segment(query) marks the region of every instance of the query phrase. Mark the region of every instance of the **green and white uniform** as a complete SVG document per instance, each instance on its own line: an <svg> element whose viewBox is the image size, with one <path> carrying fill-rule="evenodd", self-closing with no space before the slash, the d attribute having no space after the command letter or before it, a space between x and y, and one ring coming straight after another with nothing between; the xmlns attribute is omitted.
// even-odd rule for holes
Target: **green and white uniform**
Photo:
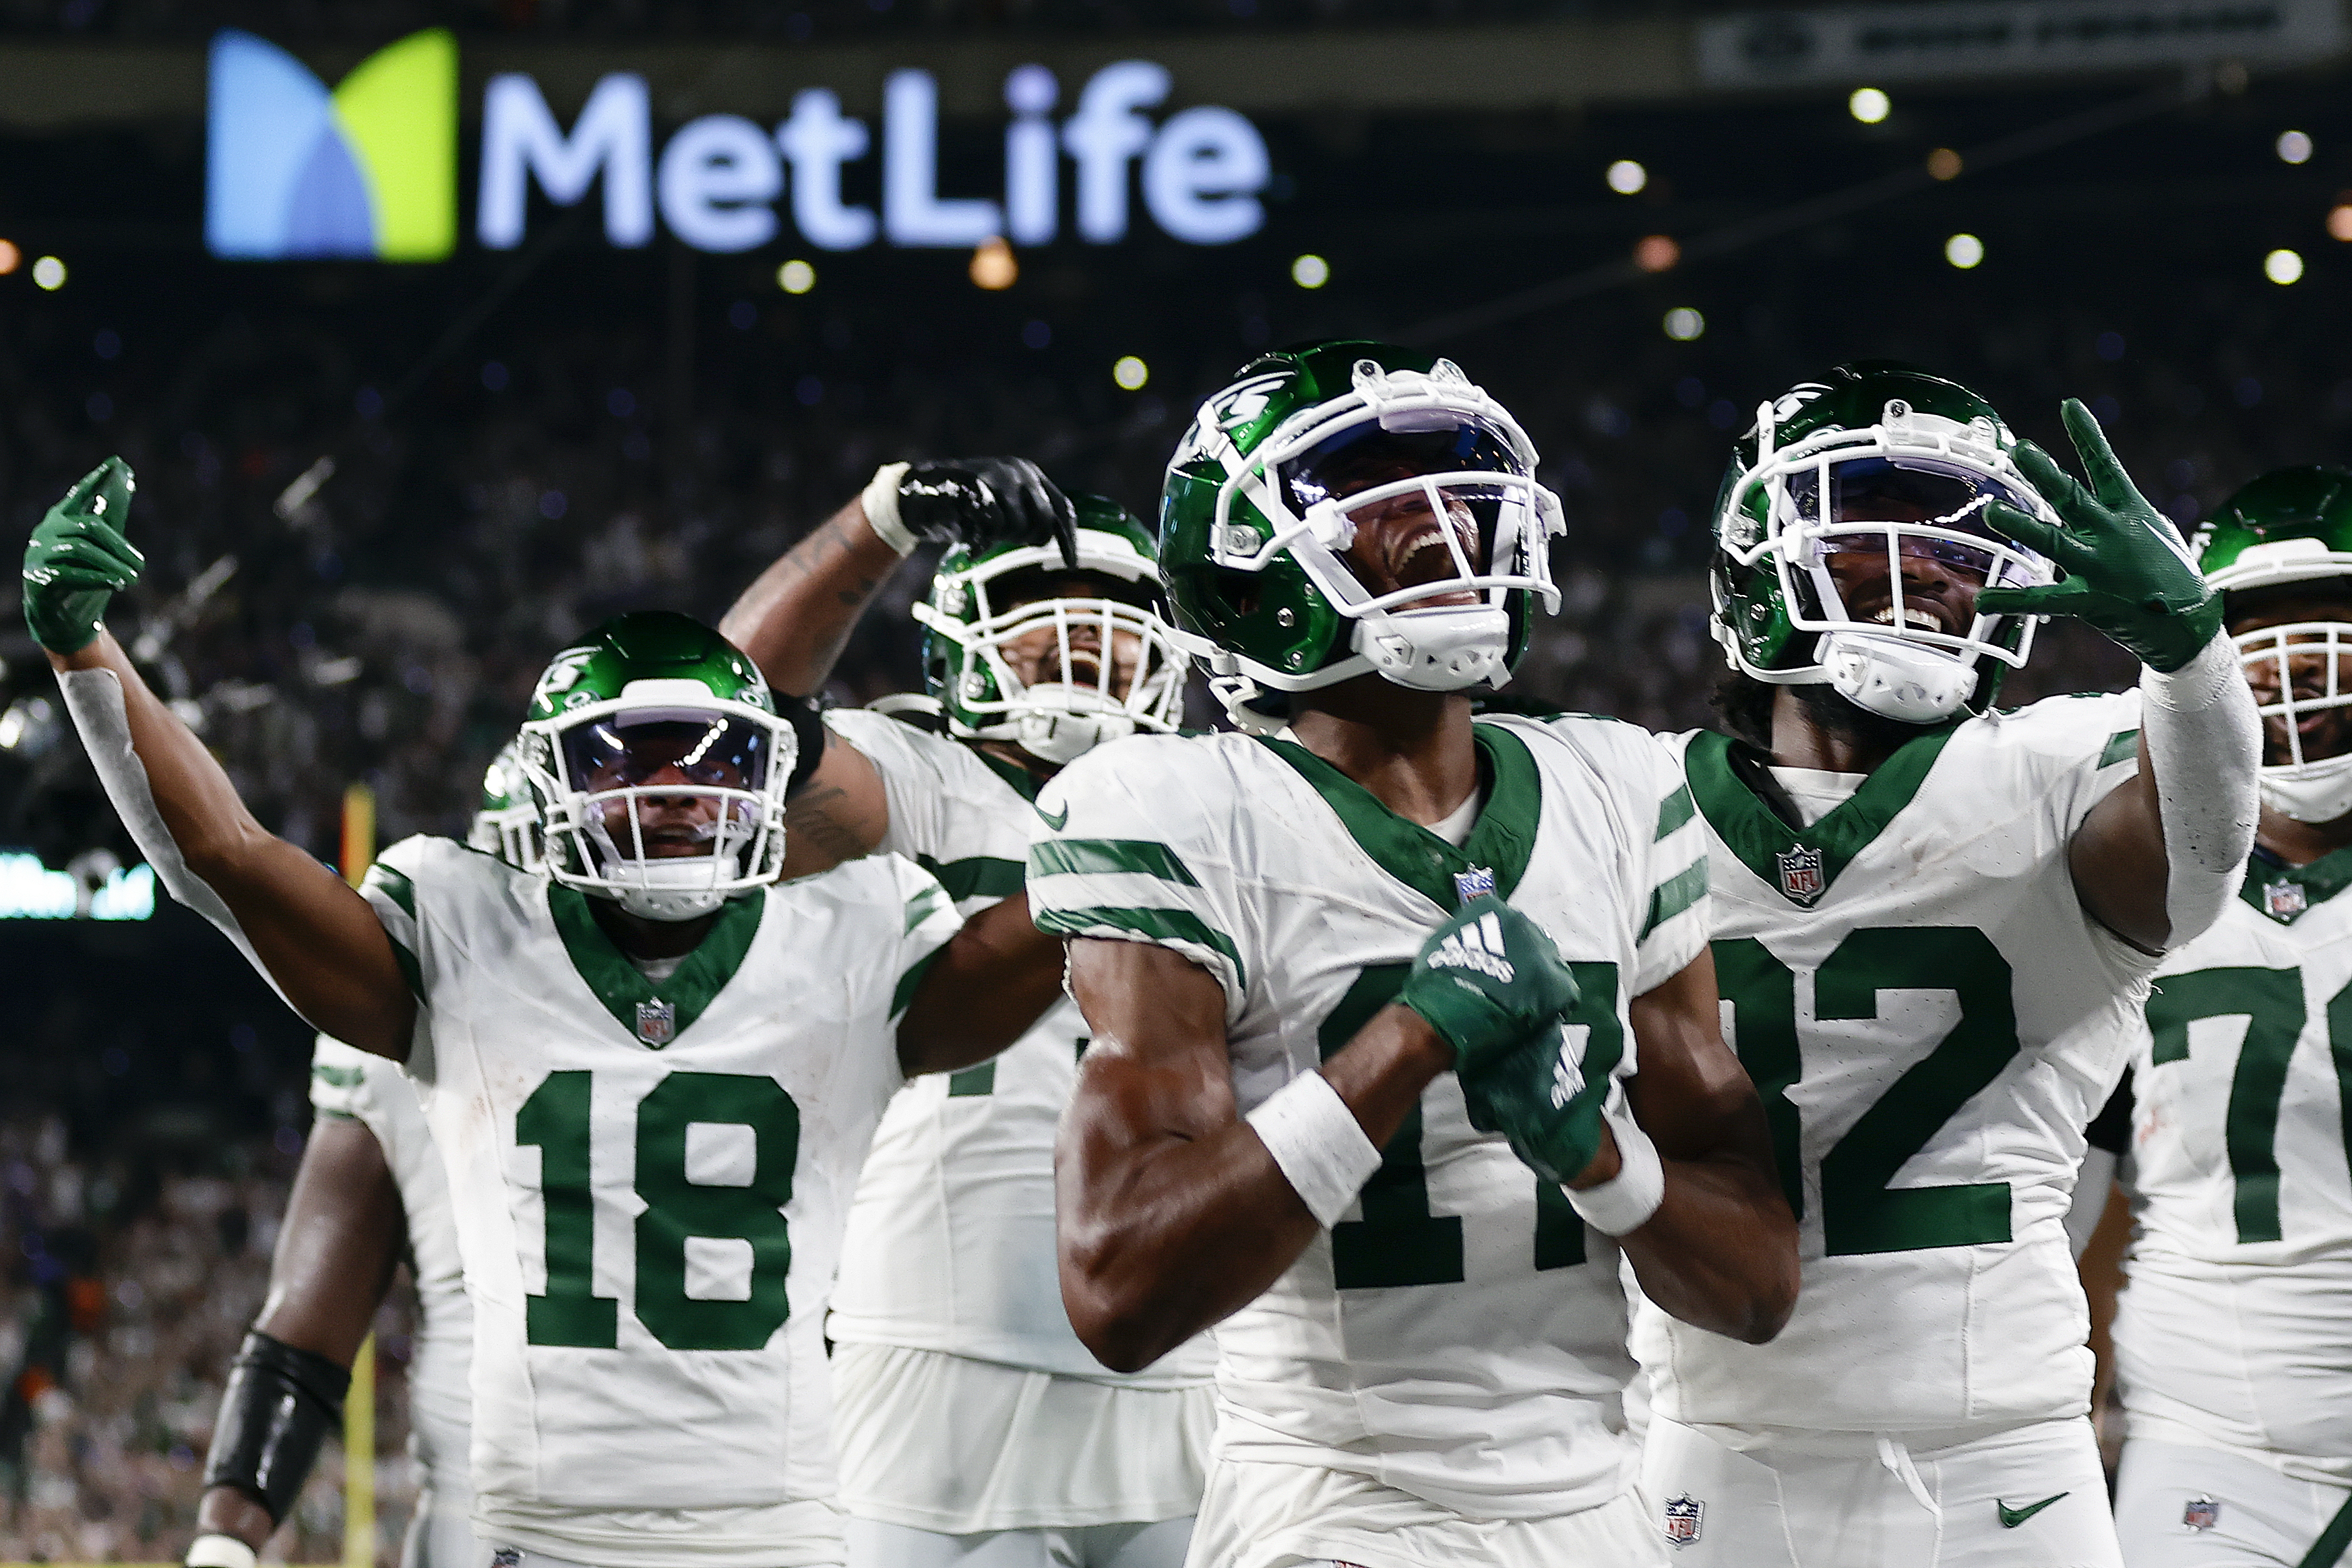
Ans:
<svg viewBox="0 0 2352 1568"><path fill-rule="evenodd" d="M2079 904L2068 850L2084 817L2136 767L2137 696L2063 697L1921 734L1866 777L1772 768L1809 826L1797 831L1750 785L1762 759L1704 731L1675 739L1710 843L1714 950L1729 1038L1761 1093L1801 1237L1803 1281L1790 1322L1770 1343L1748 1345L1693 1328L1644 1303L1633 1343L1653 1378L1656 1416L1645 1454L1644 1486L1683 1562L1745 1567L2114 1561L2115 1550L2086 1414L2092 1375L2087 1314L2063 1226L2090 1121L2121 1076L2154 961L2105 930ZM2063 1490L2074 1494L2011 1524L2004 1513Z"/></svg>
<svg viewBox="0 0 2352 1568"><path fill-rule="evenodd" d="M405 1217L409 1259L418 1300L420 1324L407 1368L410 1458L421 1479L418 1502L403 1547L402 1568L478 1568L488 1553L476 1543L470 1521L468 1374L473 1332L447 1180L415 1087L394 1061L320 1034L315 1042L310 1081L310 1099L318 1115L357 1120L375 1138L397 1186Z"/></svg>
<svg viewBox="0 0 2352 1568"><path fill-rule="evenodd" d="M2352 1492L2352 1176L2347 1176L2347 1116L2352 1096L2352 850L2340 850L2307 866L2290 866L2257 852L2242 893L2213 928L2168 956L2158 972L2134 1065L2130 1186L2137 1226L2113 1334L2127 1437L2116 1500L2117 1525L2135 1567L2275 1562L2296 1568Z"/></svg>
<svg viewBox="0 0 2352 1568"><path fill-rule="evenodd" d="M1586 1074L1631 1075L1627 1003L1683 969L1705 946L1703 842L1671 760L1651 735L1622 723L1580 717L1481 719L1474 727L1486 796L1461 847L1395 815L1340 772L1290 741L1231 735L1123 740L1080 759L1041 791L1027 884L1038 924L1049 932L1164 945L1205 967L1223 989L1233 1087L1244 1113L1342 1046L1395 994L1429 929L1486 885L1545 926L1581 983ZM1329 1558L1381 1568L1441 1563L1414 1542L1450 1540L1454 1564L1540 1561L1547 1547L1587 1540L1568 1520L1604 1507L1638 1520L1622 1396L1631 1371L1618 1250L1513 1156L1501 1136L1475 1132L1450 1072L1428 1086L1350 1216L1319 1237L1262 1297L1220 1324L1218 1453L1190 1561L1219 1567ZM1657 1551L1634 1533L1629 1562Z"/></svg>
<svg viewBox="0 0 2352 1568"><path fill-rule="evenodd" d="M1055 1232L1053 1145L1086 1042L1086 1021L1066 998L992 1062L909 1082L886 1112L858 1186L830 1320L842 1455L842 1505L855 1517L950 1535L1186 1519L1198 1508L1213 1416L1213 1348L1204 1340L1180 1348L1139 1375L1106 1371L1076 1338L1060 1295ZM826 722L875 765L886 787L890 825L879 846L932 870L966 916L1019 892L1034 816L1026 778L954 740L867 710L829 712Z"/></svg>
<svg viewBox="0 0 2352 1568"><path fill-rule="evenodd" d="M583 894L445 840L418 837L387 850L364 884L424 1006L411 1061L449 1176L476 1328L473 1383L475 1524L485 1542L598 1568L663 1568L682 1559L750 1568L838 1563L841 1548L822 1323L856 1174L886 1103L901 1083L893 1028L929 958L961 923L936 881L906 861L883 856L728 900L701 944L680 962L642 972L603 935Z"/></svg>

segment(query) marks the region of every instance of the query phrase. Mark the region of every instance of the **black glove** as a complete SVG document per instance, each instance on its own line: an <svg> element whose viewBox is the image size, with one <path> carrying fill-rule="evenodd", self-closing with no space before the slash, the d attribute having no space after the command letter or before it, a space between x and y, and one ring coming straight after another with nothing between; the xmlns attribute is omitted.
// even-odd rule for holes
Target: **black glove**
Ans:
<svg viewBox="0 0 2352 1568"><path fill-rule="evenodd" d="M1008 543L1036 545L1057 542L1067 565L1076 567L1076 511L1070 500L1030 460L1009 457L981 457L911 464L896 486L900 524L918 539L937 543L962 542L976 551Z"/></svg>

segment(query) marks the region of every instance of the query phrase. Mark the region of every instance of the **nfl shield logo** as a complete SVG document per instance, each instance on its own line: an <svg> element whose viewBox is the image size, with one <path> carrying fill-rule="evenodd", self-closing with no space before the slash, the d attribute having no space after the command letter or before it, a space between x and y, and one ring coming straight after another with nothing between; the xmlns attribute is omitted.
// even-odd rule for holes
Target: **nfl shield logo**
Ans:
<svg viewBox="0 0 2352 1568"><path fill-rule="evenodd" d="M1663 1506L1663 1531L1666 1541L1678 1547L1693 1543L1700 1538L1705 1504L1685 1493L1667 1500Z"/></svg>
<svg viewBox="0 0 2352 1568"><path fill-rule="evenodd" d="M2193 1532L2212 1530L2218 1522L2219 1502L2209 1496L2200 1496L2187 1500L2182 1516L2182 1524Z"/></svg>
<svg viewBox="0 0 2352 1568"><path fill-rule="evenodd" d="M1478 897L1493 894L1496 890L1496 876L1492 869L1481 867L1455 873L1454 878L1458 901L1465 904Z"/></svg>
<svg viewBox="0 0 2352 1568"><path fill-rule="evenodd" d="M1780 889L1786 896L1801 904L1810 904L1820 896L1825 885L1822 856L1819 850L1801 847L1776 854L1776 863Z"/></svg>
<svg viewBox="0 0 2352 1568"><path fill-rule="evenodd" d="M2266 884L2263 889L2264 908L2272 917L2283 921L2291 921L2307 909L2307 896L2305 888L2299 883L2281 881Z"/></svg>
<svg viewBox="0 0 2352 1568"><path fill-rule="evenodd" d="M676 1033L676 1009L674 1004L666 1001L638 1002L635 1008L635 1034L642 1042L657 1049L672 1041Z"/></svg>

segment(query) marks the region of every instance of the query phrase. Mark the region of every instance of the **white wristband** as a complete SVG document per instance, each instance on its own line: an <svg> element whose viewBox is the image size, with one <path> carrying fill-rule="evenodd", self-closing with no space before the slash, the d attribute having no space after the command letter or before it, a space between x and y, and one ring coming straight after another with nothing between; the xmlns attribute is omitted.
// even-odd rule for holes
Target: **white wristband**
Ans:
<svg viewBox="0 0 2352 1568"><path fill-rule="evenodd" d="M1584 1190L1565 1189L1570 1205L1587 1224L1611 1237L1622 1237L1645 1224L1660 1207L1664 1191L1662 1161L1649 1135L1637 1125L1629 1113L1612 1109L1604 1118L1617 1143L1621 1162L1620 1172L1609 1180Z"/></svg>
<svg viewBox="0 0 2352 1568"><path fill-rule="evenodd" d="M898 487L911 465L902 462L881 465L860 497L863 510L870 529L903 559L911 554L919 541L908 530L898 514Z"/></svg>
<svg viewBox="0 0 2352 1568"><path fill-rule="evenodd" d="M257 1555L255 1550L234 1537L217 1533L207 1533L197 1537L191 1544L184 1560L188 1568L256 1568Z"/></svg>
<svg viewBox="0 0 2352 1568"><path fill-rule="evenodd" d="M1372 1144L1338 1092L1318 1071L1299 1074L1247 1115L1246 1120L1264 1143L1281 1171L1318 1220L1327 1229L1339 1221L1381 1164L1381 1151Z"/></svg>

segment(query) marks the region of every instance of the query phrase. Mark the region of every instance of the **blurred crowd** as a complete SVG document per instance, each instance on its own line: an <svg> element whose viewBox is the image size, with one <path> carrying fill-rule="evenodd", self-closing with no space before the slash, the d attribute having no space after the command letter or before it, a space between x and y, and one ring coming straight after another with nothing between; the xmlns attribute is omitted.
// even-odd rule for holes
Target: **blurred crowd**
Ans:
<svg viewBox="0 0 2352 1568"><path fill-rule="evenodd" d="M120 450L140 476L131 530L150 563L113 621L156 685L196 724L267 826L331 859L346 783L374 785L383 835L461 831L486 760L511 732L545 659L576 632L627 608L677 607L713 620L766 563L856 493L878 461L1003 452L1036 456L1065 483L1152 508L1162 463L1196 397L1219 386L1266 325L1244 320L1231 342L1166 343L1141 396L1011 355L936 343L887 319L705 289L686 371L658 327L551 309L449 357L405 390L376 385L365 366L402 361L383 340L422 332L414 316L248 311L21 320L0 359L5 529L15 538L95 458ZM1705 631L1707 515L1730 441L1760 398L1814 363L1770 319L1701 360L1633 317L1619 329L1585 334L1563 361L1491 332L1461 357L1528 425L1571 522L1559 558L1563 612L1542 627L1517 685L1528 695L1668 730L1706 724L1719 663ZM2086 393L2154 498L2187 523L2265 464L2331 455L2352 420L2352 391L2323 340L2261 341L2260 319L2220 298L2238 331L2218 332L2179 300L2142 342L2047 312L1973 340L1959 357L1923 321L1894 350L1972 378L2047 442L2062 393ZM19 628L0 631L0 843L30 844L58 867L98 842L131 854L95 789L36 652ZM918 680L918 635L906 609L924 583L919 563L901 570L842 659L830 696L860 703ZM2004 699L2121 684L2132 666L2098 640L2057 628Z"/></svg>
<svg viewBox="0 0 2352 1568"><path fill-rule="evenodd" d="M0 1120L0 1562L176 1561L193 1536L204 1458L228 1363L259 1306L294 1158L274 1144L213 1145L201 1158L171 1161L152 1144L121 1139L105 1149L73 1148L63 1119L54 1116ZM397 1289L379 1322L378 1524L385 1550L394 1554L416 1489L404 1453L404 1364L413 1316L406 1291ZM269 1555L292 1562L339 1560L342 1553L344 1469L339 1445L331 1445Z"/></svg>

